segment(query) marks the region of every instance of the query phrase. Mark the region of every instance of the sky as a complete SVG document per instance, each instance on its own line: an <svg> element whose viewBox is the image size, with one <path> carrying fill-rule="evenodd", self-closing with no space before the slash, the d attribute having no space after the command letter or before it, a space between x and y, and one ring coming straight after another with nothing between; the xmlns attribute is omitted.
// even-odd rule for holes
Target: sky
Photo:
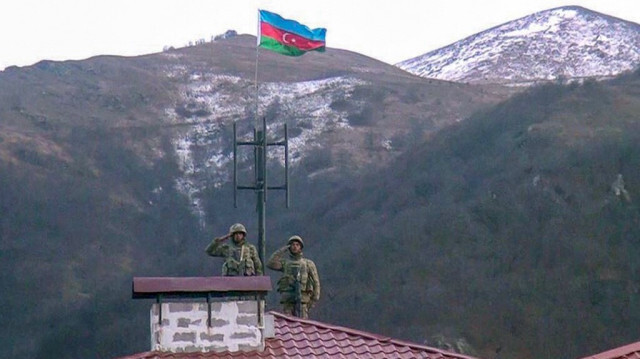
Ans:
<svg viewBox="0 0 640 359"><path fill-rule="evenodd" d="M414 57L450 44L484 30L539 11L562 6L575 5L640 24L640 0L417 0L329 0L315 1L293 0L4 0L0 12L0 70L12 65L27 66L42 60L79 60L98 55L112 55L133 56L159 52L165 47L181 47L201 39L208 41L214 36L231 29L241 34L257 35L257 9L275 12L286 18L298 21L312 28L321 27L327 28L327 47L350 50L392 64Z"/></svg>

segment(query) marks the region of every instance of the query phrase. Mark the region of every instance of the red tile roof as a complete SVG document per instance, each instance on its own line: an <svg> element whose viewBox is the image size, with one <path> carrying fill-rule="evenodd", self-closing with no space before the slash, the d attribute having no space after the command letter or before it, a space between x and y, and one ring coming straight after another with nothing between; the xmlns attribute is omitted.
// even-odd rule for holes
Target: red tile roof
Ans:
<svg viewBox="0 0 640 359"><path fill-rule="evenodd" d="M434 348L394 339L388 337L365 332L311 320L306 320L273 312L269 312L274 316L275 328L275 337L266 339L265 351L189 353L147 352L121 358L122 359L200 359L227 358L373 358L399 358L450 359L475 359L468 356L448 352Z"/></svg>
<svg viewBox="0 0 640 359"><path fill-rule="evenodd" d="M588 356L581 359L640 359L640 342L636 342L631 344L630 344L594 355Z"/></svg>

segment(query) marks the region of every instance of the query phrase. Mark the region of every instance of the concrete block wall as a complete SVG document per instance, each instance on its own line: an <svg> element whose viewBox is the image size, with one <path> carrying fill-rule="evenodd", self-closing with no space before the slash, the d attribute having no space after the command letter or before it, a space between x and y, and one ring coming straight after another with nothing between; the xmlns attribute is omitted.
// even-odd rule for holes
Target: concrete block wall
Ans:
<svg viewBox="0 0 640 359"><path fill-rule="evenodd" d="M208 304L204 302L172 302L162 303L162 323L158 323L159 315L159 304L155 303L151 308L151 350L175 352L241 351L264 350L264 341L262 333L258 326L258 300L249 300L245 301L227 301L211 303L211 327L207 326L208 314Z"/></svg>

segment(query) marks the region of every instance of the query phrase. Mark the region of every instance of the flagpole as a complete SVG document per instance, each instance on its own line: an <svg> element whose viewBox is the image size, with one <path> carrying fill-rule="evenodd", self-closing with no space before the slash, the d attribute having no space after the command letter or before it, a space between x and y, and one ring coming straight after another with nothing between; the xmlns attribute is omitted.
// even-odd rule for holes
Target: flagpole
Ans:
<svg viewBox="0 0 640 359"><path fill-rule="evenodd" d="M266 221L266 208L265 203L267 186L266 188L266 159L266 121L262 131L260 130L259 107L259 86L258 82L259 56L259 48L261 37L260 11L258 8L256 54L255 75L254 79L255 89L255 117L254 142L262 142L262 145L256 145L254 152L255 160L256 188L261 188L256 191L256 209L258 213L258 238L259 256L263 263L265 263ZM259 326L264 327L264 321L263 314L265 310L265 301L263 297L258 304L258 308ZM262 171L258 170L262 167Z"/></svg>
<svg viewBox="0 0 640 359"><path fill-rule="evenodd" d="M256 50L256 54L255 75L254 83L255 91L255 114L256 126L259 127L259 93L258 74L259 52L259 48L257 45Z"/></svg>
<svg viewBox="0 0 640 359"><path fill-rule="evenodd" d="M256 128L259 128L260 123L259 118L259 96L258 73L259 51L261 35L260 18L260 11L258 11L257 32L256 54L255 73L254 81L255 93L255 114Z"/></svg>

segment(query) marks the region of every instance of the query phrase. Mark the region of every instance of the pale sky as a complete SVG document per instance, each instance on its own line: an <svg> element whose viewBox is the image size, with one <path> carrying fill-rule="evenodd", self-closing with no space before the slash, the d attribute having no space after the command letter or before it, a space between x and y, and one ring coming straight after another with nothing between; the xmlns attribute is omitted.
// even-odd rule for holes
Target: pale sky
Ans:
<svg viewBox="0 0 640 359"><path fill-rule="evenodd" d="M199 39L210 41L211 37L232 29L241 34L257 35L257 9L263 9L278 13L285 18L294 19L312 28L327 27L327 46L357 52L391 64L414 57L447 45L489 28L539 11L561 6L576 5L640 24L640 0L364 0L326 0L318 1L290 0L4 0L0 9L0 70L12 65L23 66L31 65L41 60L77 60L99 55L115 55L132 56L160 52L166 46L182 47Z"/></svg>

